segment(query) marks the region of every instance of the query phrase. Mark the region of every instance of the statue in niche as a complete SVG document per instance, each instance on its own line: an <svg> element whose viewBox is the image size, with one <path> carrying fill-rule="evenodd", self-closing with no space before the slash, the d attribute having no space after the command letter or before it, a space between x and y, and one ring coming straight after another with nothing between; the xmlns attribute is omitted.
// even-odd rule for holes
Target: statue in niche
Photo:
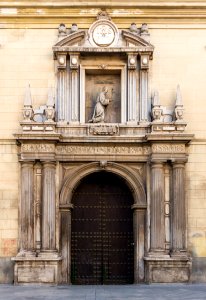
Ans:
<svg viewBox="0 0 206 300"><path fill-rule="evenodd" d="M92 123L97 123L104 122L105 118L105 110L111 99L107 98L108 88L105 86L104 86L99 94L97 98L96 105L95 105L93 114L92 119L87 122Z"/></svg>

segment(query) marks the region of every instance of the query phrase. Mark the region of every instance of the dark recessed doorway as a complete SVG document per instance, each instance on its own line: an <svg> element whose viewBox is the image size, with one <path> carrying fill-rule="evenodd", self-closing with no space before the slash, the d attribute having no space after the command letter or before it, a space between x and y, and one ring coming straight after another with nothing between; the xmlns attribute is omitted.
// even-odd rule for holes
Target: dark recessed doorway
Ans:
<svg viewBox="0 0 206 300"><path fill-rule="evenodd" d="M134 271L133 221L131 205L133 204L133 197L128 187L120 177L114 174L106 172L98 172L87 176L81 182L75 191L72 201L74 208L72 212L71 235L71 282L74 284L128 284L133 283Z"/></svg>

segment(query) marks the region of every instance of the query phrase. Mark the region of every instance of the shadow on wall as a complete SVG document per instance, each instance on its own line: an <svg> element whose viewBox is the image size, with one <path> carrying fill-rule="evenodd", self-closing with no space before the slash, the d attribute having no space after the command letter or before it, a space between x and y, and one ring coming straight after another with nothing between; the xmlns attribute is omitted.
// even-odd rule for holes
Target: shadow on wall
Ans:
<svg viewBox="0 0 206 300"><path fill-rule="evenodd" d="M192 267L191 282L196 283L206 282L206 257L194 257L193 260Z"/></svg>
<svg viewBox="0 0 206 300"><path fill-rule="evenodd" d="M14 262L12 262L10 257L0 257L0 283L12 283L13 285L14 279Z"/></svg>

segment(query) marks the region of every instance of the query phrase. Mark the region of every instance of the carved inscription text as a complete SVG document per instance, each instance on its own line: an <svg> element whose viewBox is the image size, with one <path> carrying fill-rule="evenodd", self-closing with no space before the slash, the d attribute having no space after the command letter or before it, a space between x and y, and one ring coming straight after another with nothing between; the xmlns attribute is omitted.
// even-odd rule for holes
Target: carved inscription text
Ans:
<svg viewBox="0 0 206 300"><path fill-rule="evenodd" d="M185 153L185 145L183 144L157 144L152 146L152 152L155 153Z"/></svg>
<svg viewBox="0 0 206 300"><path fill-rule="evenodd" d="M145 155L149 154L150 150L150 148L145 146L146 147L136 146L109 146L111 147L105 146L78 146L80 145L74 146L70 146L66 145L68 146L57 146L56 150L58 155L59 154L63 154L84 155Z"/></svg>
<svg viewBox="0 0 206 300"><path fill-rule="evenodd" d="M22 152L54 152L55 150L55 146L52 144L22 144L21 148Z"/></svg>

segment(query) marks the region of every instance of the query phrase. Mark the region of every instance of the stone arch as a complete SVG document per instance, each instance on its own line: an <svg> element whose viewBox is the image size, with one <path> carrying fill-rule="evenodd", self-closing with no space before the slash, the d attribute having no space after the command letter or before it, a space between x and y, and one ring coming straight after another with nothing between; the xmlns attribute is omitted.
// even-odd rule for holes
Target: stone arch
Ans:
<svg viewBox="0 0 206 300"><path fill-rule="evenodd" d="M124 179L125 182L131 191L134 199L133 212L134 258L134 283L144 282L144 259L145 239L146 227L145 229L146 209L146 195L142 178L139 172L123 164L104 161L87 163L75 168L65 179L63 183L60 195L60 210L61 222L60 247L62 255L61 283L71 283L71 220L73 191L78 187L81 180L83 180L86 176L96 172L104 171L112 173Z"/></svg>
<svg viewBox="0 0 206 300"><path fill-rule="evenodd" d="M146 195L143 183L140 175L136 170L136 172L129 167L118 163L112 163L104 161L99 162L94 162L82 165L74 170L65 180L62 187L60 195L60 203L67 205L71 204L73 192L78 185L81 180L88 175L94 172L98 172L103 170L109 172L111 172L123 178L133 194L134 202L135 207L144 208L147 206L146 199Z"/></svg>

